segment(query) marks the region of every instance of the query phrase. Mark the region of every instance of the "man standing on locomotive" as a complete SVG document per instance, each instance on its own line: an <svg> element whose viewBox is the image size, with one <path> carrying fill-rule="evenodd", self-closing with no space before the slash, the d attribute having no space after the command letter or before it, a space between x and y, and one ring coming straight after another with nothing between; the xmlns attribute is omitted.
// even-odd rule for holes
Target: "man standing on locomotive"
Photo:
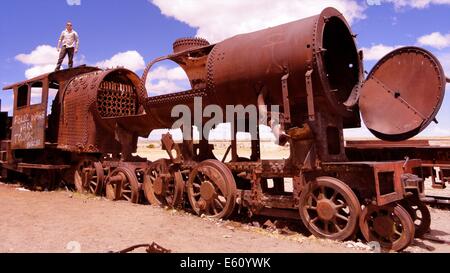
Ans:
<svg viewBox="0 0 450 273"><path fill-rule="evenodd" d="M58 41L57 50L60 52L59 57L55 71L61 70L59 69L64 59L67 53L69 59L68 62L68 67L72 69L73 63L73 59L74 53L77 53L79 44L79 40L78 35L76 31L72 29L72 24L69 20L66 24L66 29L62 31L62 32Z"/></svg>

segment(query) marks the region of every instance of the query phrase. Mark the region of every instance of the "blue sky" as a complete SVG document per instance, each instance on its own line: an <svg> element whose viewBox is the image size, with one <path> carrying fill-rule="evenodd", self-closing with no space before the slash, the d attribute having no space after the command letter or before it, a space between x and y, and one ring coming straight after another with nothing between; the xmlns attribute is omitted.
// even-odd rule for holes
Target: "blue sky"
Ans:
<svg viewBox="0 0 450 273"><path fill-rule="evenodd" d="M56 45L60 33L64 28L66 20L71 20L80 37L80 50L76 57L76 64L84 63L104 67L122 65L134 70L141 76L144 65L156 57L170 53L172 49L172 43L176 38L199 35L205 37L213 43L238 33L247 32L290 21L319 13L325 6L333 6L342 11L351 24L353 32L357 33L358 47L363 49L367 58L365 62L366 70L370 69L381 56L396 47L403 45L419 45L429 50L439 58L446 71L450 76L450 0L371 0L365 1L343 0L327 0L323 1L305 0L270 1L266 0L241 1L233 0L228 1L158 0L122 0L8 0L0 2L2 13L0 17L0 85L3 86L53 69L57 58ZM150 94L161 94L169 90L178 91L186 87L185 76L180 69L170 62L164 62L152 72L147 86ZM440 136L450 136L450 97L448 93L437 117L440 123L429 127L421 135ZM3 110L10 110L12 91L2 91L1 96ZM368 132L362 129L345 132L350 136L369 136Z"/></svg>

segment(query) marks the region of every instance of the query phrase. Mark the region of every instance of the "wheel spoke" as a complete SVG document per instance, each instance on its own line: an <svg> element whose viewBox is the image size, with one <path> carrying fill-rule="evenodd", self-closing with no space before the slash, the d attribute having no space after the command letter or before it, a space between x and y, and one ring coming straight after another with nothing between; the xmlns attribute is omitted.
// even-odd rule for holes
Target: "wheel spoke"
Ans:
<svg viewBox="0 0 450 273"><path fill-rule="evenodd" d="M324 231L327 233L329 233L329 221L323 221L324 223Z"/></svg>
<svg viewBox="0 0 450 273"><path fill-rule="evenodd" d="M211 202L211 206L213 210L214 214L218 214L218 212L214 204L214 202Z"/></svg>
<svg viewBox="0 0 450 273"><path fill-rule="evenodd" d="M402 236L402 233L396 229L395 229L394 233L398 235L398 236Z"/></svg>
<svg viewBox="0 0 450 273"><path fill-rule="evenodd" d="M348 222L348 217L342 215L338 213L336 213L336 217L343 220Z"/></svg>
<svg viewBox="0 0 450 273"><path fill-rule="evenodd" d="M326 198L325 189L325 187L323 186L321 186L319 187L320 191L319 198L318 198L319 200L325 198Z"/></svg>
<svg viewBox="0 0 450 273"><path fill-rule="evenodd" d="M334 192L330 199L332 201L334 201L338 193L338 191L334 190Z"/></svg>
<svg viewBox="0 0 450 273"><path fill-rule="evenodd" d="M339 227L339 226L335 219L333 219L332 222L335 227L339 233L340 232L343 230Z"/></svg>
<svg viewBox="0 0 450 273"><path fill-rule="evenodd" d="M313 194L315 193L310 193L310 195L315 202L318 202L318 198Z"/></svg>
<svg viewBox="0 0 450 273"><path fill-rule="evenodd" d="M214 205L218 205L220 210L223 210L224 209L224 205L222 204L220 200L216 199L214 199Z"/></svg>
<svg viewBox="0 0 450 273"><path fill-rule="evenodd" d="M347 206L347 204L345 203L339 203L341 204L335 205L335 209L338 210L342 208L348 207Z"/></svg>

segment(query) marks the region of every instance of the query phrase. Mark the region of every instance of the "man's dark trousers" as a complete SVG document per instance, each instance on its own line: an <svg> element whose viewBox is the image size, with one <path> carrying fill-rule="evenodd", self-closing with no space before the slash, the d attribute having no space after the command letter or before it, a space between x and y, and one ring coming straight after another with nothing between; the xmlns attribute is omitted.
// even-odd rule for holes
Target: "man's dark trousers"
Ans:
<svg viewBox="0 0 450 273"><path fill-rule="evenodd" d="M66 54L67 54L69 59L68 63L68 67L72 69L73 63L74 47L67 48L66 46L62 46L61 50L60 51L59 58L57 64L57 66L55 70L59 70L62 63L64 59Z"/></svg>

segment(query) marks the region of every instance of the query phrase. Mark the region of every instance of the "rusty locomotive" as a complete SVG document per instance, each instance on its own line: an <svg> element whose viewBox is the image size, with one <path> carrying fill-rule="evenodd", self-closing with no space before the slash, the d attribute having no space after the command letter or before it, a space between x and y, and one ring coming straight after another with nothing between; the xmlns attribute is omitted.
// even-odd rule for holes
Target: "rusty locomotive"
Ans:
<svg viewBox="0 0 450 273"><path fill-rule="evenodd" d="M434 120L443 99L446 79L439 61L428 51L415 47L404 47L393 51L380 60L365 78L362 64L363 54L356 48L355 37L342 14L332 8L327 8L318 15L252 33L238 35L213 45L201 38L182 38L174 42L172 53L149 62L141 78L125 68L103 70L95 67L82 66L50 73L4 87L14 91L14 113L12 118L2 113L1 171L3 179L18 179L31 182L36 187L56 187L63 181L67 185L73 185L78 191L105 194L108 199L140 202L145 198L150 204L174 207L189 206L195 213L217 218L225 218L236 212L245 211L251 215L267 215L297 219L315 236L345 241L360 230L367 241L376 241L386 248L401 250L408 246L415 236L422 236L430 227L429 211L423 203L423 182L420 159L389 161L350 161L345 153L343 129L361 127L360 112L366 125L378 138L388 141L399 141L413 137ZM251 154L248 158L239 155L235 137L225 153L231 155L231 160L217 159L212 152L213 146L205 137L196 142L188 138L177 144L168 133L160 141L169 156L152 162L132 154L136 151L138 137L147 137L153 129L170 128L176 119L170 115L173 105L182 104L193 110L195 97L201 97L206 105L258 105L258 119L273 125L272 116L279 115L278 127L272 127L279 145L289 145L290 155L287 159L261 159L259 135L251 143ZM192 90L149 97L145 85L147 75L152 66L161 60L170 60L181 66L188 76ZM48 97L51 92L56 94L48 114ZM270 105L280 105L278 114L268 111ZM33 96L37 91L42 99L33 104ZM288 181L292 186L291 191L286 188ZM248 124L242 131L249 131Z"/></svg>

